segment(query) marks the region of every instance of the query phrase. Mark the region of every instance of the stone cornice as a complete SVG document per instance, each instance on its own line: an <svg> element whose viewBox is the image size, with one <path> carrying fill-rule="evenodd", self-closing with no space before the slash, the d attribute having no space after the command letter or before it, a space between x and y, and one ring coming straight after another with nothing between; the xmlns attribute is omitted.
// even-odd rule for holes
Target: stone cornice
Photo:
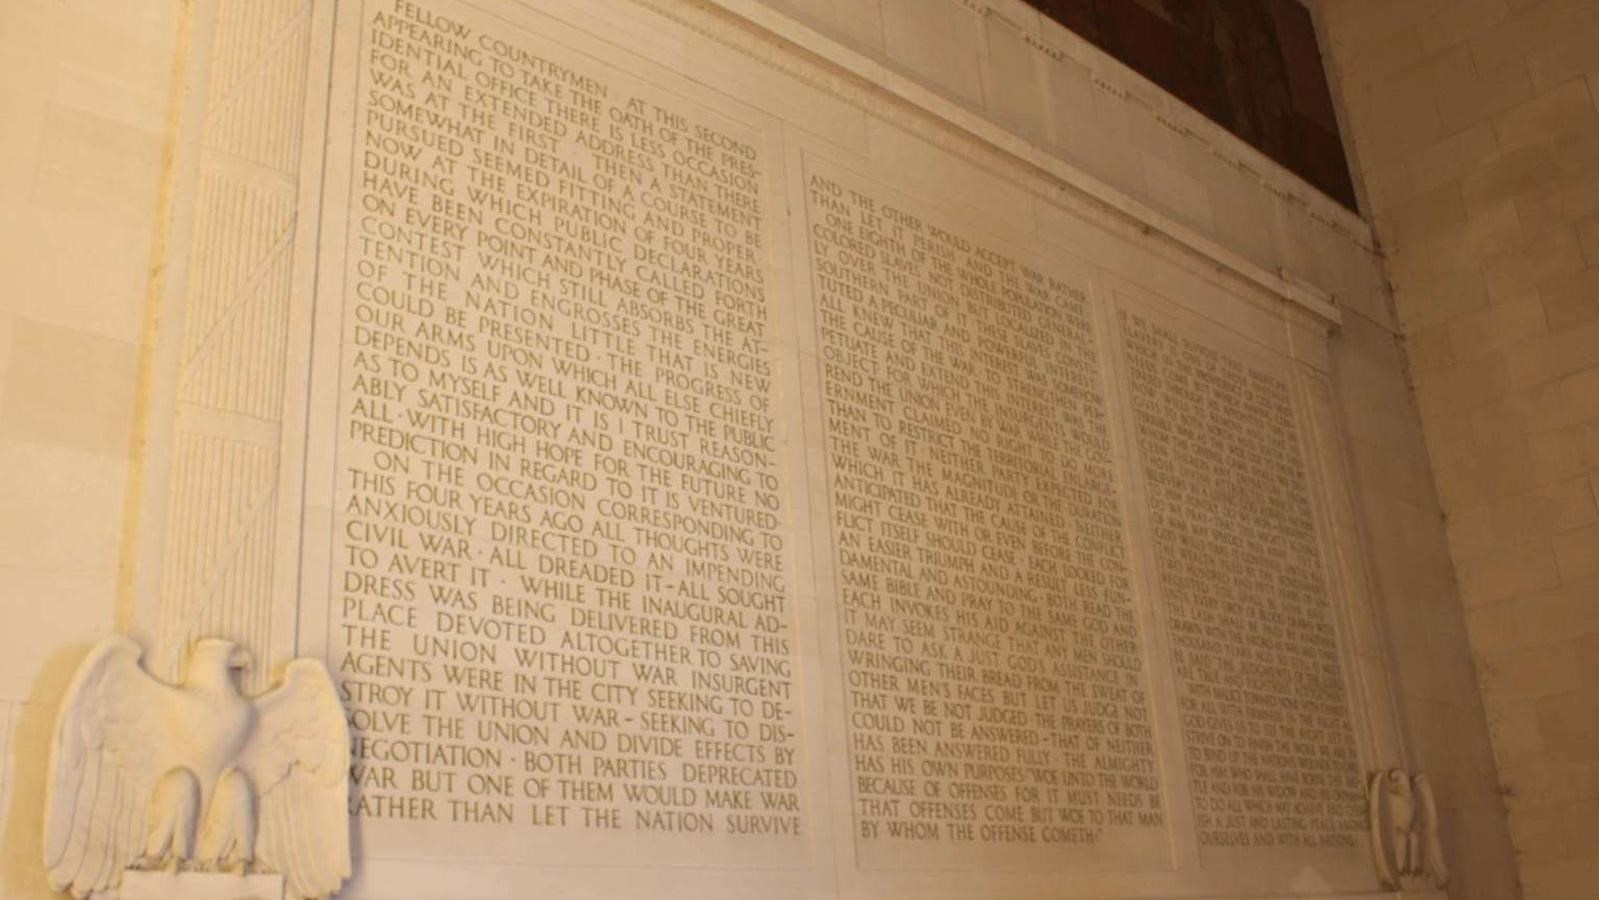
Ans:
<svg viewBox="0 0 1599 900"><path fill-rule="evenodd" d="M913 133L944 150L975 162L1050 202L1060 204L1113 233L1148 244L1167 259L1205 278L1218 279L1299 307L1336 327L1343 317L1334 295L1292 274L1262 266L1170 216L1112 186L882 62L825 35L758 0L632 0L685 27ZM1256 176L1279 201L1296 208L1350 242L1371 251L1370 231L1362 220L1318 194L1319 202L1342 214L1319 215L1310 202L1285 190L1273 189L1258 169L1212 150L1218 157ZM1095 88L1119 92L1114 82L1095 73ZM969 8L993 8L982 0L957 0ZM1173 120L1166 127L1182 128Z"/></svg>

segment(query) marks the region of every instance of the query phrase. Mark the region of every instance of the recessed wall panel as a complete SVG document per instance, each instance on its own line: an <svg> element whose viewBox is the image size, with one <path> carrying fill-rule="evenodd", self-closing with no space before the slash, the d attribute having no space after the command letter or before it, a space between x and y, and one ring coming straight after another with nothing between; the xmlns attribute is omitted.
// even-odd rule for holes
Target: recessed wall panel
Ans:
<svg viewBox="0 0 1599 900"><path fill-rule="evenodd" d="M1238 859L1239 852L1362 854L1367 826L1364 790L1336 631L1289 383L1280 365L1268 365L1205 333L1139 309L1121 308L1118 321L1153 540L1155 562L1199 844L1207 859Z"/></svg>
<svg viewBox="0 0 1599 900"><path fill-rule="evenodd" d="M763 43L738 19L689 3L366 0L336 9L311 323L300 638L333 669L349 711L354 752L352 813L361 859L350 897L558 895L624 897L1142 897L1358 891L1371 886L1359 816L1362 743L1349 711L1311 474L1340 470L1300 460L1282 299L1247 295L1173 261L1171 248L1113 228L1104 207L1071 204L1045 182L902 100L867 91L790 47Z"/></svg>
<svg viewBox="0 0 1599 900"><path fill-rule="evenodd" d="M771 265L771 154L766 138L748 125L549 40L509 19L451 0L368 0L351 23L348 180L328 201L344 206L341 268L321 299L337 309L337 414L312 426L331 439L332 519L326 641L353 726L356 791L352 811L373 855L521 861L559 847L586 861L648 851L650 860L749 866L802 860L809 840L786 434L774 337L779 312Z"/></svg>
<svg viewBox="0 0 1599 900"><path fill-rule="evenodd" d="M1165 809L1140 632L1095 319L1083 277L999 245L944 215L925 212L900 194L807 158L805 185L836 571L853 827L861 859L867 865L1117 865L1134 869L1169 862Z"/></svg>

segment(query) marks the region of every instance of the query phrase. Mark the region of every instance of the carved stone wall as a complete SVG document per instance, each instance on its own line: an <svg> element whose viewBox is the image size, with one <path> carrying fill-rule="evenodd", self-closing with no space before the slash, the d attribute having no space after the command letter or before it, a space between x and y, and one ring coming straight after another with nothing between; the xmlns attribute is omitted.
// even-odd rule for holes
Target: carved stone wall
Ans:
<svg viewBox="0 0 1599 900"><path fill-rule="evenodd" d="M308 406L300 640L329 659L350 698L366 891L377 897L447 873L466 893L505 894L479 867L504 866L545 882L636 894L667 857L760 894L898 895L944 870L931 895L955 898L994 888L1034 894L1373 891L1362 796L1363 770L1409 758L1350 490L1326 333L1343 315L1327 293L1217 243L904 77L755 6L617 2L584 7L372 0L336 16ZM657 61L663 45L696 60L688 78ZM1069 885L1056 876L1069 861L1093 872ZM706 610L756 602L752 620ZM1163 421L1176 430L1169 454L1156 453ZM720 784L764 786L743 801Z"/></svg>
<svg viewBox="0 0 1599 900"><path fill-rule="evenodd" d="M225 1L203 6L200 21L210 28L194 64L203 104L193 112L201 119L186 284L179 309L163 323L161 339L179 344L172 430L153 466L166 471L166 523L159 541L161 559L155 664L170 675L189 641L200 636L227 636L269 660L293 648L282 640L292 631L292 611L275 607L278 552L279 473L294 252L299 217L299 170L312 6L309 0Z"/></svg>
<svg viewBox="0 0 1599 900"><path fill-rule="evenodd" d="M1387 300L1363 225L1015 2L879 0L768 4L749 0L453 0L236 3L196 3L162 59L163 121L170 202L130 206L126 219L170 236L105 293L77 289L85 319L122 316L128 286L165 285L116 342L29 340L61 353L1 357L0 438L30 433L114 459L81 494L28 506L34 532L89 537L125 554L122 623L153 648L152 669L166 676L198 633L238 639L265 665L302 652L327 658L350 706L357 779L355 897L574 895L657 897L1250 895L1361 896L1377 889L1354 811L1360 768L1417 767L1442 737L1481 737L1475 720L1435 721L1392 669L1395 657L1458 673L1466 654L1451 640L1386 644L1403 559L1438 529L1419 514L1431 491L1392 345ZM1217 388L1185 426L1227 435L1214 449L1188 435L1152 465L1131 410L1167 396L1134 379L1125 312L1182 336L1158 341L1170 378L1242 386L1246 406ZM0 892L38 895L31 834L40 759L19 752ZM1218 489L1249 530L1177 503L1152 513L1149 486L1173 471L1212 472L1226 456ZM102 552L89 579L71 582L90 634L113 624ZM1250 659L1204 644L1203 628L1223 620L1266 627ZM83 390L45 396L98 414L73 418L15 399L46 373ZM1026 571L1051 602L938 581L968 564L1011 591ZM1464 767L1434 777L1445 805L1486 789L1484 772ZM48 729L48 703L21 704L11 731L34 744ZM52 202L70 206L74 159L59 153ZM142 346L144 382L118 378L117 350ZM1229 566L1167 566L1200 540ZM8 479L59 487L35 452ZM44 580L7 597L7 615L63 583ZM140 469L130 481L122 438L135 411ZM59 678L33 650L14 682ZM1230 696L1247 672L1293 687ZM988 738L934 745L972 718ZM1101 760L1083 748L1096 727L1117 739ZM1216 774L1203 754L1236 752L1240 771ZM1235 495L1248 483L1275 499L1261 507ZM910 579L891 561L928 552ZM934 678L892 670L917 656ZM82 170L120 171L92 152Z"/></svg>

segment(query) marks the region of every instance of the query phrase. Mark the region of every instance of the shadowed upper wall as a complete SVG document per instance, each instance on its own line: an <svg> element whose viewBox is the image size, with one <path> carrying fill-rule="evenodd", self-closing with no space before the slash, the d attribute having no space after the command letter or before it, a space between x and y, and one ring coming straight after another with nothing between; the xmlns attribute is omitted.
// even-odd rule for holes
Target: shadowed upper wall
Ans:
<svg viewBox="0 0 1599 900"><path fill-rule="evenodd" d="M1350 209L1355 209L1355 198L1309 10L1297 0L1028 0L1044 14L1073 30Z"/></svg>

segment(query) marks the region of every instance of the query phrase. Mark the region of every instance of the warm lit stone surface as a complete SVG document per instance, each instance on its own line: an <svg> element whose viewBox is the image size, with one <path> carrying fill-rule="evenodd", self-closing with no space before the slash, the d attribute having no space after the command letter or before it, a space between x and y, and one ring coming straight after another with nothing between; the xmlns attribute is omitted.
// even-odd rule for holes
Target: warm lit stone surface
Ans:
<svg viewBox="0 0 1599 900"><path fill-rule="evenodd" d="M1099 873L1081 891L1293 888L1306 871L1328 889L1372 887L1344 672L1321 567L1291 389L1290 303L1195 290L1135 245L1079 224L1078 259L1048 248L1011 216L1040 186L988 166L963 143L929 145L867 101L869 143L840 153L727 95L670 76L644 77L649 58L565 31L560 18L433 0L425 4L374 2L337 19L318 284L309 378L306 533L332 535L326 551L309 542L302 569L312 600L303 639L326 650L351 705L364 866L352 890L383 896L423 859L469 880L468 860L551 874L543 858L602 868L624 853L645 868L669 860L746 873L768 897L820 890L867 896L925 889L919 871L958 870L934 893L959 897L994 879L1033 893L1071 864ZM1139 448L1147 438L1123 416L1145 393L1193 379L1110 345L1111 271L1140 282L1143 315L1206 301L1230 338L1191 337L1186 366L1259 354L1272 377L1233 361L1224 372L1269 387L1214 426L1251 441L1239 458L1285 496L1245 535L1204 517L1229 487L1200 485L1192 503L1144 523L1145 499L1122 488L1141 460L1146 481L1199 477ZM1212 626L1233 632L1267 611L1223 618L1251 578L1298 585L1292 635L1267 648L1241 634L1218 656L1171 611L1206 606L1173 568L1140 576L1132 566L1153 526L1220 532ZM1272 541L1283 541L1292 571L1260 568ZM1247 645L1256 665L1309 675L1228 666ZM1368 758L1398 751L1368 732ZM621 895L641 886L607 867ZM972 204L986 229L960 221ZM1281 700L1251 688L1275 680Z"/></svg>
<svg viewBox="0 0 1599 900"><path fill-rule="evenodd" d="M1340 668L1337 641L1323 580L1304 470L1295 442L1289 387L1284 381L1154 321L1123 311L1119 323L1128 363L1135 425L1148 487L1156 569L1162 583L1184 742L1187 748L1202 848L1209 850L1260 847L1309 848L1354 846L1363 827L1364 794ZM1258 809L1290 823L1263 831L1242 811L1263 794L1271 801Z"/></svg>
<svg viewBox="0 0 1599 900"><path fill-rule="evenodd" d="M1586 2L1383 3L1317 3L1365 187L1366 203L1385 248L1421 418L1431 454L1476 667L1525 897L1541 900L1589 897L1598 883L1599 747L1599 669L1594 666L1599 607L1593 575L1599 516L1599 392L1599 253L1593 239L1599 215L1599 107L1594 89L1599 62L1599 8ZM1394 629L1397 642L1456 619L1454 608L1416 591ZM1462 869L1471 897L1513 896L1511 879ZM1502 843L1494 816L1471 816L1478 846ZM1487 813L1499 801L1483 794L1471 806ZM1475 868L1483 854L1461 853L1462 865Z"/></svg>
<svg viewBox="0 0 1599 900"><path fill-rule="evenodd" d="M5 613L26 636L0 669L6 743L3 896L40 897L37 782L54 703L85 642L119 624L149 644L152 671L170 676L195 635L238 639L268 661L319 655L339 682L353 731L355 897L856 897L1351 896L1377 892L1359 790L1362 771L1433 764L1445 806L1491 779L1427 752L1456 722L1424 718L1410 666L1432 673L1428 702L1462 704L1462 633L1387 649L1395 574L1449 581L1381 531L1388 511L1429 504L1431 486L1391 344L1386 299L1360 222L1271 168L1152 89L1018 3L798 3L792 12L847 41L840 45L769 4L647 0L199 4L187 20L151 0L159 73L124 78L129 96L150 95L156 152L107 137L38 161L50 215L101 200L157 238L155 283L142 255L104 300L76 287L56 319L27 291L0 333L0 437L15 439ZM1437 523L1416 515L1403 541L1437 550ZM1581 571L1588 557L1573 541L1550 548L1553 566ZM5 13L57 36L78 34L59 17ZM154 211L163 184L174 202L170 221ZM19 228L19 253L50 238Z"/></svg>
<svg viewBox="0 0 1599 900"><path fill-rule="evenodd" d="M773 346L776 313L767 279L771 164L759 135L742 125L530 34L444 3L421 9L372 3L361 24L340 349L334 464L330 650L351 705L365 784L357 805L376 842L391 830L409 854L438 849L416 823L446 823L484 853L508 862L541 851L537 835L607 834L612 841L656 839L675 858L750 864L765 845L778 861L797 849L804 827L798 654L785 496L786 439ZM420 58L406 50L436 35L449 52Z"/></svg>
<svg viewBox="0 0 1599 900"><path fill-rule="evenodd" d="M855 822L863 859L874 865L934 864L958 857L977 863L1091 860L1113 847L1129 866L1169 865L1164 809L1133 588L1092 309L1081 277L1042 271L907 208L906 201L819 166L807 166L806 187L836 549Z"/></svg>

